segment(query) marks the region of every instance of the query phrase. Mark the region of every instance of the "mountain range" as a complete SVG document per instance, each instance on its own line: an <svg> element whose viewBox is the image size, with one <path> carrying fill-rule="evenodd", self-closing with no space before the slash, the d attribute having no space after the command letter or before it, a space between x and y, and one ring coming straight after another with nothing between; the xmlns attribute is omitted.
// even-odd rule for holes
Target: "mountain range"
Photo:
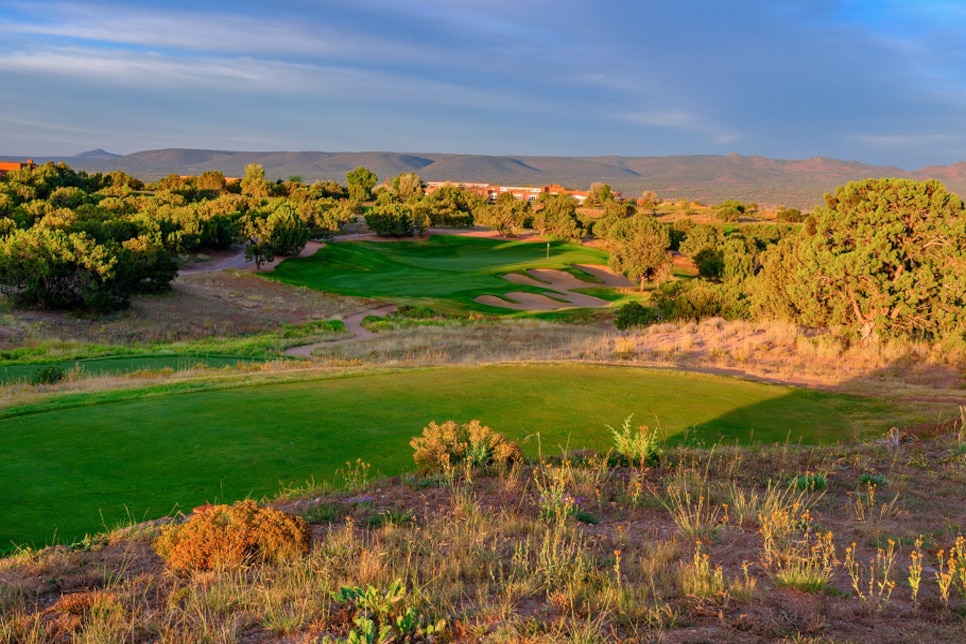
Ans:
<svg viewBox="0 0 966 644"><path fill-rule="evenodd" d="M256 152L185 149L159 149L119 156L98 148L72 157L33 158L38 163L63 161L76 170L99 172L121 170L148 182L171 174L196 175L207 170L218 170L230 177L242 177L247 164L262 164L269 179L285 179L297 175L307 182L322 179L345 183L345 174L360 165L370 169L383 181L401 173L414 172L424 180L489 182L507 185L544 185L554 183L585 190L592 182L603 182L633 198L645 190L653 190L663 199L685 198L710 204L733 198L768 206L783 205L809 209L821 203L823 194L850 181L873 177L935 178L943 182L949 190L966 195L966 162L907 171L891 166L877 166L822 157L799 160L785 160L734 154L723 156L708 155L645 157L600 156L596 157L510 156L377 152Z"/></svg>

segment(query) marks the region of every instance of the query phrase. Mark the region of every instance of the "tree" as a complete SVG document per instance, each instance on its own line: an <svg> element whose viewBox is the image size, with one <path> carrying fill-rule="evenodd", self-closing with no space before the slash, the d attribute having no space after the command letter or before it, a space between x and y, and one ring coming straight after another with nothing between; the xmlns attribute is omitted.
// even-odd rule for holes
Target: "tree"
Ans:
<svg viewBox="0 0 966 644"><path fill-rule="evenodd" d="M223 173L219 171L210 170L201 173L197 178L195 183L198 190L201 191L216 193L216 195L226 191L227 184Z"/></svg>
<svg viewBox="0 0 966 644"><path fill-rule="evenodd" d="M697 267L700 277L705 279L718 280L721 278L724 272L724 257L721 250L709 248L704 248L693 256L692 260Z"/></svg>
<svg viewBox="0 0 966 644"><path fill-rule="evenodd" d="M652 190L645 189L637 200L637 206L644 210L650 210L653 214L657 215L657 207L661 202L656 193Z"/></svg>
<svg viewBox="0 0 966 644"><path fill-rule="evenodd" d="M400 202L410 202L422 198L424 193L422 178L412 172L397 175L386 187L386 194L395 201Z"/></svg>
<svg viewBox="0 0 966 644"><path fill-rule="evenodd" d="M241 191L244 196L250 197L256 199L262 199L268 197L270 193L270 187L266 179L264 168L259 164L249 164L245 169L245 174L241 181Z"/></svg>
<svg viewBox="0 0 966 644"><path fill-rule="evenodd" d="M804 221L805 217L799 209L795 208L785 208L783 207L778 210L776 214L776 219L780 222L799 223Z"/></svg>
<svg viewBox="0 0 966 644"><path fill-rule="evenodd" d="M356 203L360 203L371 200L373 196L372 190L377 183L378 179L375 173L364 167L360 166L347 173L347 188L349 199Z"/></svg>
<svg viewBox="0 0 966 644"><path fill-rule="evenodd" d="M679 249L681 253L690 257L694 257L703 250L709 248L713 250L717 248L722 238L721 232L719 228L706 224L695 224L688 229L684 240L680 242Z"/></svg>
<svg viewBox="0 0 966 644"><path fill-rule="evenodd" d="M85 307L93 310L104 311L125 306L130 292L130 285L118 282L115 276L117 244L101 245L84 233L76 233L58 229L35 227L29 230L19 230L0 240L0 289L19 303L51 309L76 308Z"/></svg>
<svg viewBox="0 0 966 644"><path fill-rule="evenodd" d="M746 211L746 205L739 200L729 199L715 206L715 210L716 216L719 220L727 222L736 222Z"/></svg>
<svg viewBox="0 0 966 644"><path fill-rule="evenodd" d="M366 224L379 236L394 237L412 236L423 232L429 227L429 221L425 214L417 210L410 204L389 203L374 205L365 215Z"/></svg>
<svg viewBox="0 0 966 644"><path fill-rule="evenodd" d="M414 203L414 209L421 212L430 219L431 225L435 226L464 228L473 226L474 221L474 210L484 203L482 198L454 185L444 185Z"/></svg>
<svg viewBox="0 0 966 644"><path fill-rule="evenodd" d="M892 336L929 339L964 334L966 325L966 209L960 197L947 191L940 182L892 178L852 182L825 196L825 206L815 209L799 243L777 245L784 254L794 253L790 263L796 270L783 281L776 280L773 271L787 269L769 258L762 272L766 283L778 284L798 321L811 326L842 327L864 339Z"/></svg>
<svg viewBox="0 0 966 644"><path fill-rule="evenodd" d="M541 234L550 239L559 240L579 241L582 237L583 232L576 211L576 202L567 194L561 193L547 197L542 197L538 209L534 210L533 224L535 229Z"/></svg>
<svg viewBox="0 0 966 644"><path fill-rule="evenodd" d="M304 249L310 237L309 229L299 217L291 205L282 203L268 216L270 231L270 239L275 254L286 256L296 256Z"/></svg>
<svg viewBox="0 0 966 644"><path fill-rule="evenodd" d="M605 183L595 182L590 185L586 199L585 204L589 206L598 206L607 203L611 203L617 201L610 185Z"/></svg>
<svg viewBox="0 0 966 644"><path fill-rule="evenodd" d="M610 229L607 240L610 253L608 263L611 269L624 274L629 278L640 282L642 292L645 281L653 281L666 274L671 267L671 259L667 251L670 242L667 228L658 223L652 216L638 215L618 222Z"/></svg>
<svg viewBox="0 0 966 644"><path fill-rule="evenodd" d="M257 271L263 262L270 262L278 255L294 256L299 254L305 246L309 238L309 229L299 217L291 205L282 203L272 213L254 213L249 216L243 228L246 258L255 261Z"/></svg>
<svg viewBox="0 0 966 644"><path fill-rule="evenodd" d="M248 217L243 226L242 233L244 240L244 250L246 259L255 262L256 270L260 270L262 263L273 261L275 253L271 238L272 230L268 217L254 213Z"/></svg>
<svg viewBox="0 0 966 644"><path fill-rule="evenodd" d="M494 228L500 234L506 236L513 236L523 228L530 211L530 203L516 199L510 192L504 192L499 195L493 204L485 204L473 211L476 223Z"/></svg>

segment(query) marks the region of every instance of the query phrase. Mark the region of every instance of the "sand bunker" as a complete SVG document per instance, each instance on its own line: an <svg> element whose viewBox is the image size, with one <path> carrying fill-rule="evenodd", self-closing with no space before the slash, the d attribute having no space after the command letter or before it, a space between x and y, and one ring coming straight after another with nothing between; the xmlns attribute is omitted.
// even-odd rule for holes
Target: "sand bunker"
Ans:
<svg viewBox="0 0 966 644"><path fill-rule="evenodd" d="M501 297L486 295L475 298L476 302L487 305L516 310L533 310L542 311L576 307L581 308L605 308L610 304L606 300L573 291L577 289L599 286L616 287L628 287L633 285L626 277L614 274L607 266L589 265L577 265L579 269L601 280L601 284L583 281L564 271L548 269L531 269L527 271L528 275L516 274L508 274L503 276L510 282L548 289L546 295L527 292L510 292Z"/></svg>

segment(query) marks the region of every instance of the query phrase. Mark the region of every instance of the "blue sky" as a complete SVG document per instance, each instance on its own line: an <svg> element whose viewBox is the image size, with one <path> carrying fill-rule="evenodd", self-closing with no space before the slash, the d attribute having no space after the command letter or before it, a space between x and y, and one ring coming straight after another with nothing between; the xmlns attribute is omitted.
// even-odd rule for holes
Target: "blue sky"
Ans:
<svg viewBox="0 0 966 644"><path fill-rule="evenodd" d="M966 2L934 0L408 0L298 0L210 2L63 2L0 0L0 154L70 155L99 146L116 153L168 147L250 150L390 151L594 156L599 155L743 154L788 158L826 156L911 169L966 160Z"/></svg>

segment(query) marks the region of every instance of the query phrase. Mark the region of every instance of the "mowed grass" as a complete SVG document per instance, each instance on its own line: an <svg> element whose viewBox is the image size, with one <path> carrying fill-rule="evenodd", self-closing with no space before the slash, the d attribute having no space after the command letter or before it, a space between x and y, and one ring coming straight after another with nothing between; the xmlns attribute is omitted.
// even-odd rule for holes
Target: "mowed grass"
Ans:
<svg viewBox="0 0 966 644"><path fill-rule="evenodd" d="M510 273L522 273L531 268L546 268L570 270L588 280L588 286L593 286L594 278L573 268L573 264L607 264L607 255L599 250L561 242L551 242L548 259L546 242L511 241L450 235L435 235L427 239L395 242L337 242L329 244L310 257L287 259L265 276L286 283L338 294L386 299L412 304L443 303L455 309L483 311L491 313L509 313L506 309L479 304L473 299L481 295L503 295L511 291L544 292L548 289L512 283L501 276Z"/></svg>
<svg viewBox="0 0 966 644"><path fill-rule="evenodd" d="M198 367L202 365L215 368L227 366L232 366L253 360L233 356L178 354L157 354L149 355L114 356L73 360L65 360L37 363L0 365L0 384L9 384L15 382L29 382L40 372L49 366L56 366L67 372L75 372L83 376L93 376L125 374L143 371L154 371L165 369L180 371Z"/></svg>
<svg viewBox="0 0 966 644"><path fill-rule="evenodd" d="M706 375L617 367L559 364L540 366L491 366L419 369L179 394L139 394L128 401L96 404L77 396L74 407L21 415L9 408L0 424L0 546L70 542L128 520L154 518L205 503L276 494L286 484L300 485L309 479L339 482L335 471L360 457L382 475L393 475L413 468L409 439L432 420L480 421L523 443L526 454L559 454L561 448L608 450L612 441L605 424L617 426L632 412L636 423L660 426L670 439L679 440L687 433L704 443L746 441L789 441L821 442L852 439L858 428L855 420L883 403Z"/></svg>

